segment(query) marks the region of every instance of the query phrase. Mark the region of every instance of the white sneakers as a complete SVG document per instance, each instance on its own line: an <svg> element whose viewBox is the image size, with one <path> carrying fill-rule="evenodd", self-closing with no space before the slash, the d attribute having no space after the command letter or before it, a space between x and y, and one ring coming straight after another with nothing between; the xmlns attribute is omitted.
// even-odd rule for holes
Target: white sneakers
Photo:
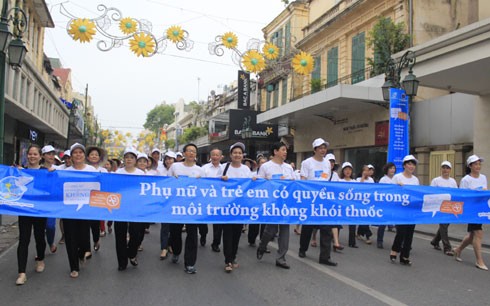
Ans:
<svg viewBox="0 0 490 306"><path fill-rule="evenodd" d="M24 273L19 273L19 275L16 281L16 285L24 285L27 280L26 274Z"/></svg>

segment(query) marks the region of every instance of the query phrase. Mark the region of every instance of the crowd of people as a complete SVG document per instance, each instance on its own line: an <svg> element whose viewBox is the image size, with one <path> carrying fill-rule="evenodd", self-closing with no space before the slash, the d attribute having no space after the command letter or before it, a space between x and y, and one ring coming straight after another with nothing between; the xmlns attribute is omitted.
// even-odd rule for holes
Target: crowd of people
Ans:
<svg viewBox="0 0 490 306"><path fill-rule="evenodd" d="M193 144L185 145L182 153L169 151L163 154L156 148L148 155L129 148L124 151L123 160L109 159L104 149L93 146L88 148L76 142L59 158L51 145L42 147L33 144L28 148L26 169L42 169L46 171L84 171L136 175L181 176L198 178L205 177L220 178L225 181L231 178L238 178L278 180L313 180L329 182L343 182L374 183L374 165L363 165L359 176L355 179L353 165L345 160L337 171L338 165L334 154L327 154L329 143L319 137L312 142L313 155L302 162L299 171L286 161L288 146L279 142L272 145L269 159L260 154L256 160L246 159L245 144L238 142L229 147L228 162L222 163L225 158L222 151L217 148L210 150L210 162L200 167L196 159L198 148ZM134 266L138 265L137 253L141 251L145 234L149 231L149 223L99 220L61 219L59 223L61 234L60 245L65 243L71 278L78 278L80 270L80 265L92 257L91 239L95 253L100 250L100 238L112 233L114 228L118 270L125 271L129 263ZM278 247L275 259L276 266L285 269L291 268L285 258L289 248L290 224L252 224L248 225L238 224L214 224L211 248L213 252L221 252L220 246L222 241L224 258L224 271L229 273L240 266L237 260L238 245L242 234L247 229L248 244L256 249L256 257L260 261L265 253L270 253L268 243L277 237ZM189 274L196 274L198 243L206 246L207 224L191 224L161 223L160 228L160 260L166 260L171 253L171 261L176 264L180 262L180 255L184 249L184 271ZM58 250L54 241L56 224L56 219L25 216L19 216L19 241L17 250L18 268L17 286L27 282L26 269L30 239L33 231L36 245L35 272L44 272L46 246L52 254ZM320 232L319 263L331 266L338 266L331 256L331 249L338 253L344 249L339 240L339 233L343 226L318 224L295 226L294 233L300 235L299 258L305 258L309 247L317 247L316 231ZM482 224L468 224L468 234L457 248L452 248L448 236L448 224L441 224L430 245L461 262L461 252L471 243L475 252L477 269L488 270L483 260L481 250L483 233ZM413 265L410 256L415 225L395 225L396 233L389 255L390 260L408 266ZM418 178L414 175L418 162L414 155L407 155L403 160L403 169L398 175L394 163L387 163L383 168L384 176L378 181L385 184L420 185ZM461 181L459 188L482 190L487 190L487 178L480 172L483 159L471 154L466 163L468 173ZM349 225L348 247L357 248L358 239L371 245L372 230L368 225ZM430 186L458 188L456 181L451 176L452 165L448 160L441 163L441 176L433 179ZM377 225L377 247L383 249L384 225ZM183 244L182 236L185 231L186 237ZM260 242L256 246L257 236Z"/></svg>

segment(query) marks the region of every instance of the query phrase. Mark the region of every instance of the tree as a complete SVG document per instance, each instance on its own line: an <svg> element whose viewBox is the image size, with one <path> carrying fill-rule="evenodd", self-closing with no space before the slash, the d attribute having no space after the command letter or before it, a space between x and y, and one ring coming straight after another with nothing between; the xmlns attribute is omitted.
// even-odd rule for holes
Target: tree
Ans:
<svg viewBox="0 0 490 306"><path fill-rule="evenodd" d="M193 126L198 126L198 123L201 127L203 125L203 121L205 109L204 104L201 104L194 101L193 101L189 103L190 108L191 106L191 110L193 117L192 122ZM200 118L201 121L197 122Z"/></svg>
<svg viewBox="0 0 490 306"><path fill-rule="evenodd" d="M384 73L386 64L392 54L399 52L409 47L410 39L410 35L405 33L405 24L402 22L396 24L389 18L385 17L381 17L368 34L367 41L367 46L373 49L374 58L367 58L368 63L373 69L373 75L378 75Z"/></svg>
<svg viewBox="0 0 490 306"><path fill-rule="evenodd" d="M187 143L192 141L202 136L207 135L208 131L209 130L205 127L198 127L194 126L189 128L185 129L180 139L181 144L182 143Z"/></svg>
<svg viewBox="0 0 490 306"><path fill-rule="evenodd" d="M175 107L172 105L160 104L153 108L147 115L146 121L144 125L144 128L149 130L153 132L157 135L159 135L160 129L166 124L170 124L174 122L174 117Z"/></svg>

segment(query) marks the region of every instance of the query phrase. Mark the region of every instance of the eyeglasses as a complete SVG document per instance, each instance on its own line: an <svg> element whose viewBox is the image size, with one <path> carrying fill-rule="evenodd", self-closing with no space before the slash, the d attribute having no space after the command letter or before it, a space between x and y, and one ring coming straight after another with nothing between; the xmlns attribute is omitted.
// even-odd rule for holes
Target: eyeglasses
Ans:
<svg viewBox="0 0 490 306"><path fill-rule="evenodd" d="M185 152L189 153L196 154L197 152L193 150L186 150Z"/></svg>

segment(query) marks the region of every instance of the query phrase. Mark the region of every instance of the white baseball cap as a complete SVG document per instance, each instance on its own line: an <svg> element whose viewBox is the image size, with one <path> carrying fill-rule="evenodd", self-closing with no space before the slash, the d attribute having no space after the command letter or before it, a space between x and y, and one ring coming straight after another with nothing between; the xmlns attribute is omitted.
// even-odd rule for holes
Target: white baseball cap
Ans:
<svg viewBox="0 0 490 306"><path fill-rule="evenodd" d="M466 163L468 167L470 164L479 160L482 162L484 161L484 159L479 157L476 155L472 155L468 157Z"/></svg>
<svg viewBox="0 0 490 306"><path fill-rule="evenodd" d="M153 151L152 149L151 154L154 154L152 153L157 152L161 154L161 151L157 148L153 148Z"/></svg>
<svg viewBox="0 0 490 306"><path fill-rule="evenodd" d="M168 157L166 156L176 159L176 153L172 151L168 151L165 153L165 157Z"/></svg>
<svg viewBox="0 0 490 306"><path fill-rule="evenodd" d="M418 164L418 160L412 155L408 155L403 158L403 163L410 161L412 161L416 163L414 164Z"/></svg>
<svg viewBox="0 0 490 306"><path fill-rule="evenodd" d="M233 143L235 144L231 145L229 150L230 152L231 153L234 148L239 147L243 150L241 151L244 152L245 150L245 145L243 143L239 142L236 143Z"/></svg>
<svg viewBox="0 0 490 306"><path fill-rule="evenodd" d="M342 165L342 169L346 168L347 167L353 168L352 164L349 162L344 162Z"/></svg>
<svg viewBox="0 0 490 306"><path fill-rule="evenodd" d="M180 156L183 157L183 154L181 152L177 152L176 155L176 156Z"/></svg>
<svg viewBox="0 0 490 306"><path fill-rule="evenodd" d="M63 157L68 156L66 157L71 157L71 151L69 150L65 150L63 156Z"/></svg>
<svg viewBox="0 0 490 306"><path fill-rule="evenodd" d="M77 150L77 148L82 150L85 154L86 150L84 145L83 147L83 145L79 143L77 143L73 144L70 148L70 152L73 152L76 148Z"/></svg>
<svg viewBox="0 0 490 306"><path fill-rule="evenodd" d="M140 152L137 156L137 160L140 160L138 159L143 158L147 160L148 161L149 159L147 154L146 153L142 153Z"/></svg>
<svg viewBox="0 0 490 306"><path fill-rule="evenodd" d="M452 168L452 166L450 162L448 161L444 161L441 163L441 167L446 166L450 168Z"/></svg>
<svg viewBox="0 0 490 306"><path fill-rule="evenodd" d="M55 152L55 148L54 147L50 145L47 145L43 147L41 151L42 151L42 154L50 153L51 152Z"/></svg>
<svg viewBox="0 0 490 306"><path fill-rule="evenodd" d="M375 169L375 167L371 164L369 164L367 165L368 169Z"/></svg>
<svg viewBox="0 0 490 306"><path fill-rule="evenodd" d="M131 153L132 154L136 157L138 157L138 150L137 152L134 148L130 147L128 148L126 148L123 155L124 157L127 154Z"/></svg>
<svg viewBox="0 0 490 306"><path fill-rule="evenodd" d="M325 159L330 160L336 161L335 155L331 153L330 153L326 155Z"/></svg>
<svg viewBox="0 0 490 306"><path fill-rule="evenodd" d="M325 140L321 138L318 138L314 140L312 144L314 150L317 146L318 147L324 144L328 147L329 145L329 143L325 141Z"/></svg>

